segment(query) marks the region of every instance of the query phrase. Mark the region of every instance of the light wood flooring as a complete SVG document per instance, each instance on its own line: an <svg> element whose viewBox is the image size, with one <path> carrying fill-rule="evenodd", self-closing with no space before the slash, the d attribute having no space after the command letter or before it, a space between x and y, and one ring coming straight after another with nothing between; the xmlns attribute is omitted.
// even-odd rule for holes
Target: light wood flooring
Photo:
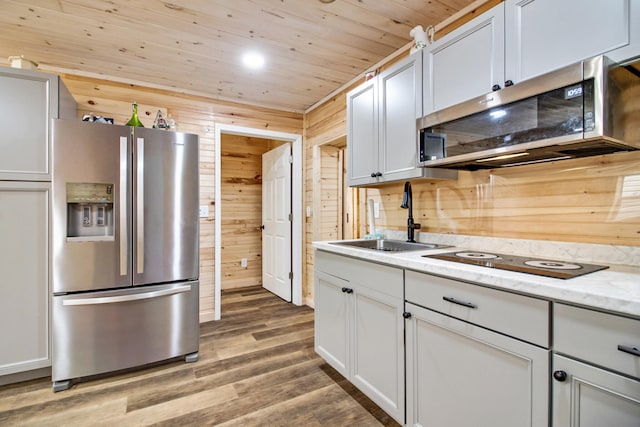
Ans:
<svg viewBox="0 0 640 427"><path fill-rule="evenodd" d="M49 378L0 387L0 426L204 426L209 425L242 426L392 426L399 425L315 354L313 348L313 309L288 304L259 287L251 287L222 292L223 320L201 325L200 356L199 362L188 364L180 360L78 383L66 391L53 394Z"/></svg>

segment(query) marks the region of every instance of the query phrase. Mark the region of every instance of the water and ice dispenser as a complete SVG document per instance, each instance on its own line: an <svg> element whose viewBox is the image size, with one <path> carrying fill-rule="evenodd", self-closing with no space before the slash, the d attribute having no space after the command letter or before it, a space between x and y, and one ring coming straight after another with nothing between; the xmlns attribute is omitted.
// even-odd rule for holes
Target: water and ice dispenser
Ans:
<svg viewBox="0 0 640 427"><path fill-rule="evenodd" d="M114 185L98 183L66 183L67 205L67 240L114 240Z"/></svg>

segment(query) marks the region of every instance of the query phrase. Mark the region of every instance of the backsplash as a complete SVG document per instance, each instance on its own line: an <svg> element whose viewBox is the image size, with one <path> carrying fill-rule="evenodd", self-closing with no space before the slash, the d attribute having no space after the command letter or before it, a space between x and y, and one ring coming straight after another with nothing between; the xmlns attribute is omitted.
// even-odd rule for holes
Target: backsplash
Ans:
<svg viewBox="0 0 640 427"><path fill-rule="evenodd" d="M422 225L421 232L543 241L553 241L634 247L640 246L640 151L579 159L475 172L461 171L458 181L412 181L414 221ZM403 191L403 182L366 190L365 198L380 203L380 217L376 219L377 228L406 231L407 211L400 208Z"/></svg>

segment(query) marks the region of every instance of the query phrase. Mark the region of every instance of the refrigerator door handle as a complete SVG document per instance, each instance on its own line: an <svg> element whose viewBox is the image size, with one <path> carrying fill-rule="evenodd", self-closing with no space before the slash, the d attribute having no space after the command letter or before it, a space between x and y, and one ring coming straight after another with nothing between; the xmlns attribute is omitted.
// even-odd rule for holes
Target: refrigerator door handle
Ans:
<svg viewBox="0 0 640 427"><path fill-rule="evenodd" d="M162 297L183 293L191 291L192 287L191 285L184 285L174 288L148 292L123 295L106 297L100 297L76 299L65 299L62 304L66 306L95 305L117 303Z"/></svg>
<svg viewBox="0 0 640 427"><path fill-rule="evenodd" d="M119 248L120 261L120 275L123 276L127 275L128 269L128 255L127 251L128 241L129 240L127 230L127 199L128 195L127 186L128 156L128 151L127 149L128 137L120 137L120 173L119 178L120 182L119 195L120 193L119 208L119 223L120 227L119 234L120 250Z"/></svg>
<svg viewBox="0 0 640 427"><path fill-rule="evenodd" d="M137 167L136 171L137 189L136 212L136 232L137 258L136 262L138 275L144 273L144 138L137 138Z"/></svg>

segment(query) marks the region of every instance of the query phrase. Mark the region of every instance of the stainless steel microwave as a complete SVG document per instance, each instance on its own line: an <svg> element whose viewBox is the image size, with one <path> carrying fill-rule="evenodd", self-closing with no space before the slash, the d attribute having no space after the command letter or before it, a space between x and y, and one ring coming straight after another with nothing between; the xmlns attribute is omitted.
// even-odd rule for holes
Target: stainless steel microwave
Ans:
<svg viewBox="0 0 640 427"><path fill-rule="evenodd" d="M604 56L598 56L439 111L418 119L419 166L474 170L527 164L640 149L639 133L632 130L631 115L624 111L625 101L640 85L640 70L636 64L623 66L614 63Z"/></svg>

